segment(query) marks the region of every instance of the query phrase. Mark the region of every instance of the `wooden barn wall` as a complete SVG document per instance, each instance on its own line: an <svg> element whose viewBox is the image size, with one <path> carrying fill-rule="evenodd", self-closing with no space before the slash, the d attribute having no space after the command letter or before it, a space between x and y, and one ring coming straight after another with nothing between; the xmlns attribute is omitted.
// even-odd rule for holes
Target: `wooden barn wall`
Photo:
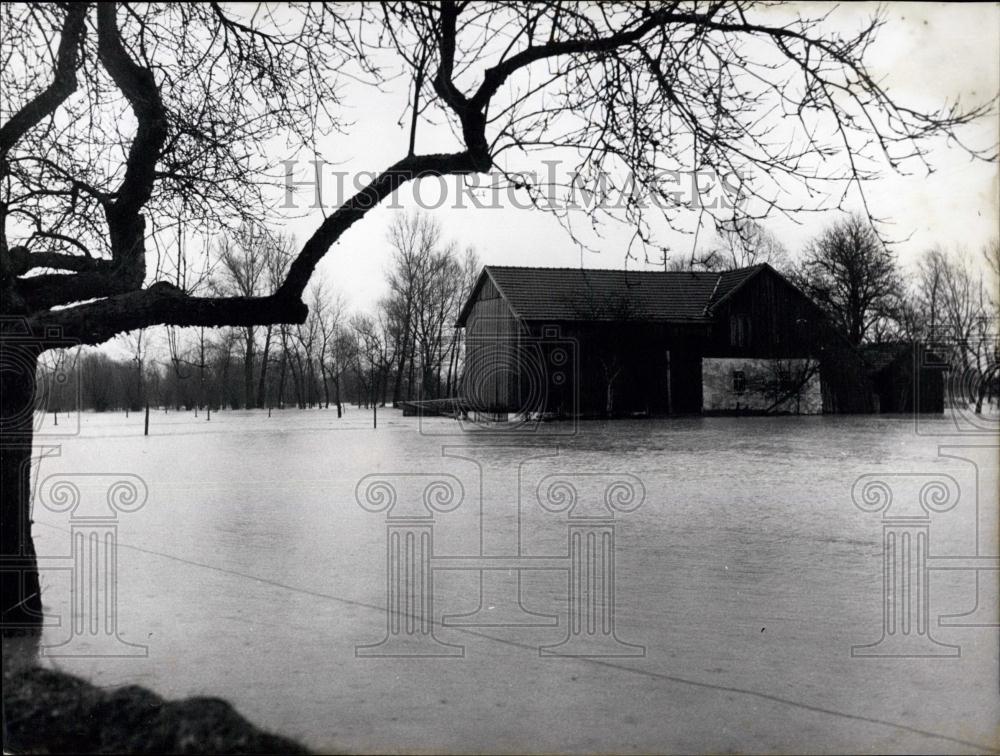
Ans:
<svg viewBox="0 0 1000 756"><path fill-rule="evenodd" d="M918 390L913 409L919 413L935 413L940 414L944 412L946 371L940 363L939 358L932 356L928 359L927 354L922 348L918 347L916 364L918 368L918 380L915 384ZM912 372L908 377L912 380ZM911 367L915 364L911 362Z"/></svg>
<svg viewBox="0 0 1000 756"><path fill-rule="evenodd" d="M920 362L921 354L910 350L873 377L874 391L878 398L878 411L882 413L944 413L944 371L940 368L923 366Z"/></svg>
<svg viewBox="0 0 1000 756"><path fill-rule="evenodd" d="M875 410L871 384L859 353L850 346L809 299L777 274L764 270L718 309L708 353L714 357L755 357L774 358L815 357L819 359L824 413L868 413ZM743 346L732 344L732 319L743 316L749 324L749 337Z"/></svg>
<svg viewBox="0 0 1000 756"><path fill-rule="evenodd" d="M778 276L766 270L757 275L739 291L717 309L710 343L706 348L713 357L791 358L809 356L814 348L815 329L820 316L812 302ZM731 341L732 319L744 317L749 325L748 339L742 346Z"/></svg>
<svg viewBox="0 0 1000 756"><path fill-rule="evenodd" d="M515 377L516 365L515 352L519 323L490 279L486 279L466 320L466 359L461 394L475 409L485 412L506 412L511 407L517 405L518 382Z"/></svg>
<svg viewBox="0 0 1000 756"><path fill-rule="evenodd" d="M701 408L701 351L708 332L706 326L678 326L633 321L616 323L597 322L529 323L529 339L541 344L550 343L542 334L558 331L558 338L574 356L572 371L563 371L558 385L549 382L547 411L565 414L575 412L588 417L601 417L607 414L609 381L613 391L612 414L616 416L638 414L698 413Z"/></svg>
<svg viewBox="0 0 1000 756"><path fill-rule="evenodd" d="M874 397L870 379L858 352L845 342L841 341L832 331L832 327L818 329L817 338L822 392L824 413L842 414L871 413L875 411Z"/></svg>

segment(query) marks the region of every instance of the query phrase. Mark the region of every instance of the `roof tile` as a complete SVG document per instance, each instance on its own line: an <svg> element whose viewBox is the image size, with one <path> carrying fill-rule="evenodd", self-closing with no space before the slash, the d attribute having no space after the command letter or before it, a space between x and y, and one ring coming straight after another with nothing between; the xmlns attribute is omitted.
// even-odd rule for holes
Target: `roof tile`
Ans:
<svg viewBox="0 0 1000 756"><path fill-rule="evenodd" d="M708 308L720 302L764 266L759 265L723 273L692 271L635 271L598 269L518 267L489 265L484 268L517 316L525 320L639 320L659 322L710 322ZM464 309L458 324L463 324L467 313Z"/></svg>

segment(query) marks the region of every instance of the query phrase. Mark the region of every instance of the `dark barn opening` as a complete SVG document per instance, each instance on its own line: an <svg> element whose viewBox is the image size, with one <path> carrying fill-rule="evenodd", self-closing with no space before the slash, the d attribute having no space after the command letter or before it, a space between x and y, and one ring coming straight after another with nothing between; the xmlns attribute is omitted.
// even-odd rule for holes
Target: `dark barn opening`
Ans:
<svg viewBox="0 0 1000 756"><path fill-rule="evenodd" d="M861 351L867 367L875 397L877 411L884 413L942 413L944 409L945 381L946 365L943 359L916 343L908 342L894 342L865 345Z"/></svg>

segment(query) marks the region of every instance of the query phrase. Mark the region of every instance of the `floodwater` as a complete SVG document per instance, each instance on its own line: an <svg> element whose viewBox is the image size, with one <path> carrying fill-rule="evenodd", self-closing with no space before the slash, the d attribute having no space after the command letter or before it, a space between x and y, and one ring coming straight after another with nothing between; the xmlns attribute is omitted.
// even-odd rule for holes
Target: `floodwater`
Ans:
<svg viewBox="0 0 1000 756"><path fill-rule="evenodd" d="M44 603L53 623L43 638L51 653L73 652L46 662L107 687L138 682L167 697L206 695L226 698L249 720L318 749L354 752L980 752L1000 746L996 569L997 543L997 424L980 433L944 418L880 417L703 418L545 424L513 433L463 432L455 420L407 418L382 410L375 430L368 411L351 408L341 421L333 410L215 413L209 422L190 413L152 413L150 437L142 437L142 415L82 415L76 436L58 437L48 424L38 438L60 450L40 462L34 532L43 564ZM117 514L117 633L123 644L109 644L97 619L75 623L71 608L71 529L94 526L84 509L66 509L52 485L66 478L99 508L110 485L138 475L149 489L145 504ZM861 475L874 475L894 491L893 508L929 538L929 580L908 585L929 617L929 629L909 627L903 656L852 657L852 649L883 637L884 601L883 515L854 506L851 489ZM389 656L386 591L398 570L418 570L413 560L387 561L387 512L365 510L385 501L371 483L392 486L396 503L394 526L433 530L433 583L424 580L425 604L403 595L404 616L429 606L434 637L412 647L462 656ZM606 587L614 569L614 616L588 615L572 595L569 524L604 546L595 580ZM931 479L955 488L944 512L919 509L916 490ZM576 640L604 642L583 648L613 656L575 656L538 652L568 638L576 620L584 624ZM482 554L546 568L520 571L520 606L516 570L478 571ZM422 508L422 494L433 480L444 480L454 495L428 496L441 512ZM626 488L618 511L603 508L605 492L624 480ZM147 656L85 656L136 650L145 645ZM578 509L565 509L568 487L575 490ZM73 418L62 418L58 431L76 430Z"/></svg>

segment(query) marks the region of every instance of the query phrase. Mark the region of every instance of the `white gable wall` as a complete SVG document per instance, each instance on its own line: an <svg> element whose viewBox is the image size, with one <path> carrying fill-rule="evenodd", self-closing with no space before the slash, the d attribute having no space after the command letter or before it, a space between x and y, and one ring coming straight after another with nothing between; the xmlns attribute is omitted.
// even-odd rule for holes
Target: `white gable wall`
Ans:
<svg viewBox="0 0 1000 756"><path fill-rule="evenodd" d="M819 414L823 411L818 361L806 358L766 359L762 358L706 358L702 358L703 412L712 413L746 412L780 414Z"/></svg>

